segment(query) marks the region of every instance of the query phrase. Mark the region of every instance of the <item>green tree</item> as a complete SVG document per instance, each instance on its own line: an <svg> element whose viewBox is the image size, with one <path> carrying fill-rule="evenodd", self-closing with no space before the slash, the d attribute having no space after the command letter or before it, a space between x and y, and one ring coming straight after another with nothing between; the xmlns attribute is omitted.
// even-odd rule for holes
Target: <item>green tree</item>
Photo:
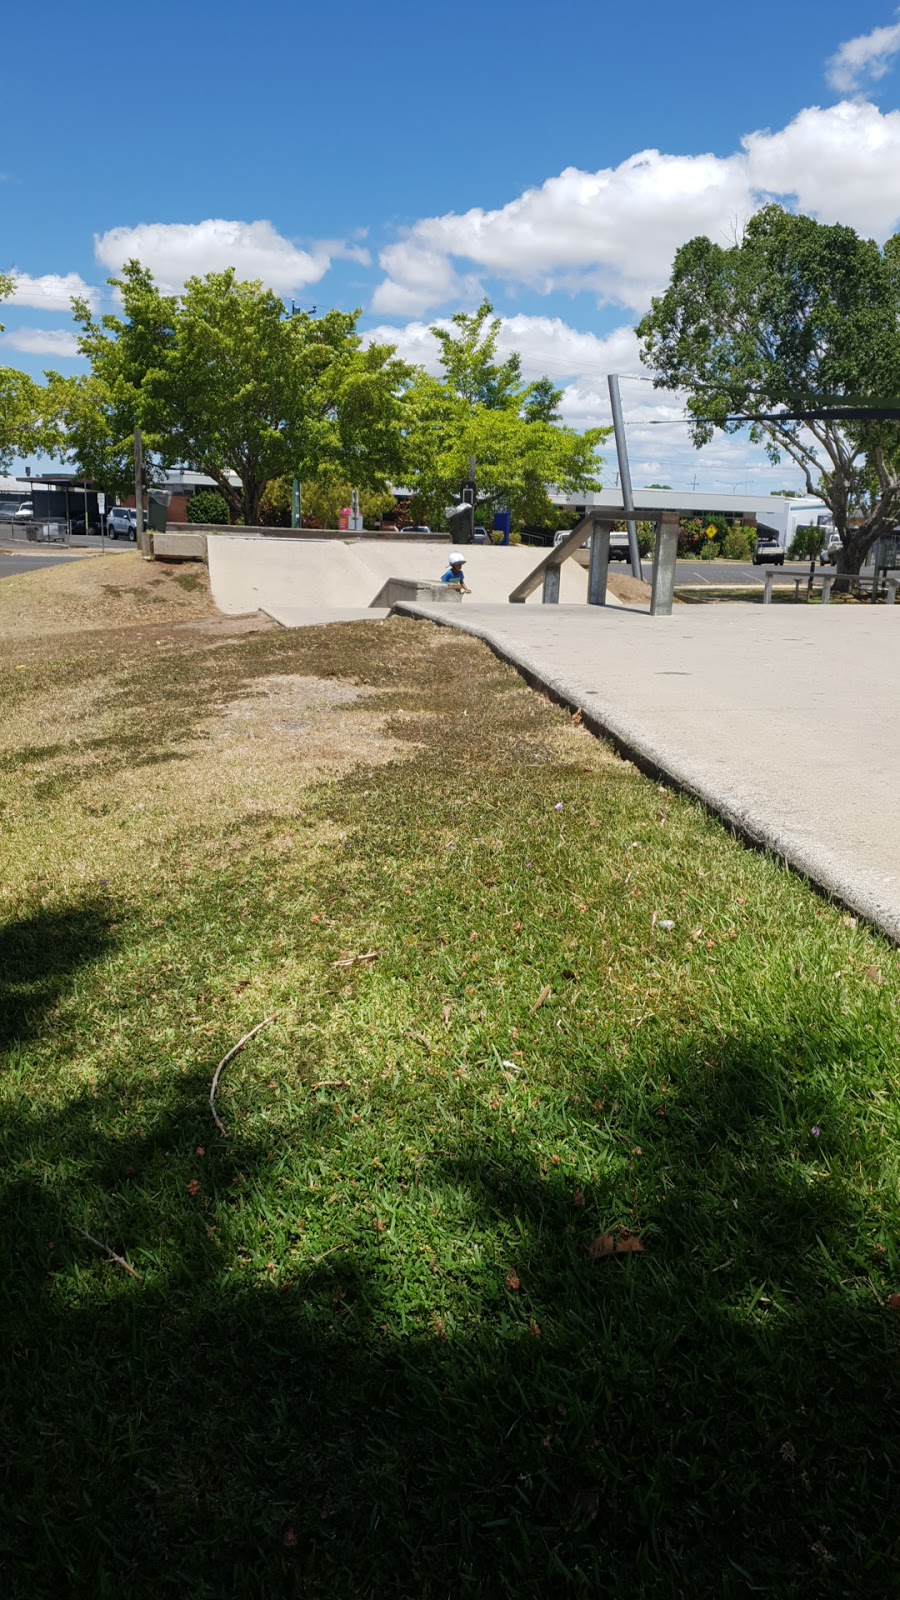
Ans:
<svg viewBox="0 0 900 1600"><path fill-rule="evenodd" d="M498 363L495 359L502 319L494 316L492 304L485 298L474 313L457 312L451 319L454 332L434 325L430 330L440 346L440 361L445 373L444 384L455 394L470 405L481 405L493 409L518 409L524 387L520 355L515 352L504 362Z"/></svg>
<svg viewBox="0 0 900 1600"><path fill-rule="evenodd" d="M443 525L445 511L468 476L470 459L475 457L478 494L477 515L490 522L495 510L509 509L514 525L554 523L557 515L547 497L548 486L572 492L598 488L596 448L611 430L594 428L582 435L558 422L560 393L546 377L526 386L522 379L520 355L515 352L502 363L495 360L500 324L486 299L473 314L459 313L452 319L452 329L433 328L441 349L442 379L418 370L408 388L405 403L406 481L413 491L415 515L433 526Z"/></svg>
<svg viewBox="0 0 900 1600"><path fill-rule="evenodd" d="M97 427L105 436L112 463L137 424L143 426L148 447L163 465L182 463L211 477L225 500L232 520L255 524L266 483L283 476L338 472L360 487L383 488L402 463L401 389L411 370L395 358L393 347L372 345L363 350L356 328L360 312L288 318L278 297L258 283L240 283L232 269L189 280L180 296L165 296L141 264L130 261L113 285L120 291L124 315L95 321L87 305L75 308L82 330L80 349L90 362ZM60 428L77 455L83 440Z"/></svg>
<svg viewBox="0 0 900 1600"><path fill-rule="evenodd" d="M42 389L26 374L14 368L0 366L0 470L8 471L16 455L27 454L44 447L45 431L45 417ZM7 298L13 291L13 279L7 275L0 274L0 301ZM0 322L0 334L5 330Z"/></svg>
<svg viewBox="0 0 900 1600"><path fill-rule="evenodd" d="M750 438L764 442L773 464L786 455L803 471L807 492L825 499L842 540L839 570L857 572L875 538L894 523L900 504L900 429L896 423L811 419L806 422L780 420L779 412L817 411L825 407L895 401L900 392L900 235L890 240L883 251L845 226L827 226L771 204L751 219L741 240L728 248L699 236L677 251L670 285L638 326L644 362L654 371L657 386L686 391L695 445L707 443L717 429L734 434L751 417Z"/></svg>

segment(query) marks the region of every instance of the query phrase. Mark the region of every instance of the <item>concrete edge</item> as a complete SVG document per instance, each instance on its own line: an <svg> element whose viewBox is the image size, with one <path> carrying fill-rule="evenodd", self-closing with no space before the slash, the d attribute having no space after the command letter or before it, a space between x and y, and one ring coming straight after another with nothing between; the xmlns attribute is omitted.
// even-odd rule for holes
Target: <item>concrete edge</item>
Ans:
<svg viewBox="0 0 900 1600"><path fill-rule="evenodd" d="M466 621L458 615L437 616L415 603L397 603L391 613L462 631L480 639L501 660L515 668L529 686L574 714L581 711L583 727L612 743L618 753L655 781L661 781L694 799L725 824L745 845L781 860L804 878L817 892L860 917L894 944L900 945L900 919L814 853L766 828L755 818L726 802L688 763L682 763L634 731L624 719L590 709L574 700L567 686L549 674L542 674L513 646L495 636L488 627Z"/></svg>

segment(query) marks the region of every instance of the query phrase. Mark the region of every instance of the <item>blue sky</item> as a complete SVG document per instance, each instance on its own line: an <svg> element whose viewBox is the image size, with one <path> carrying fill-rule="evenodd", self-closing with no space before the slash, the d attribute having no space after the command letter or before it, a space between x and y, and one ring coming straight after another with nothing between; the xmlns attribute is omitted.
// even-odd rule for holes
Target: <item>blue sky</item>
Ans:
<svg viewBox="0 0 900 1600"><path fill-rule="evenodd" d="M48 1L37 14L22 6L4 20L4 93L0 135L0 268L19 273L16 303L4 307L0 359L38 374L48 366L76 372L67 296L80 282L105 301L104 279L126 254L138 254L169 284L229 261L304 305L362 306L364 328L386 330L411 357L434 361L427 324L488 292L504 320L504 341L522 349L529 375L548 369L566 390L565 415L578 426L605 418L605 372L623 371L638 478L722 486L727 475L756 489L797 480L789 469L774 474L744 442L719 441L698 456L687 447L676 397L661 398L631 377L640 370L629 328L665 279L674 247L701 230L724 238L768 193L883 238L900 220L900 17L892 4L802 0L733 8L698 0L679 8L661 0L643 4L472 0L434 9L404 0L296 8L159 1L151 11L88 0L79 8Z"/></svg>

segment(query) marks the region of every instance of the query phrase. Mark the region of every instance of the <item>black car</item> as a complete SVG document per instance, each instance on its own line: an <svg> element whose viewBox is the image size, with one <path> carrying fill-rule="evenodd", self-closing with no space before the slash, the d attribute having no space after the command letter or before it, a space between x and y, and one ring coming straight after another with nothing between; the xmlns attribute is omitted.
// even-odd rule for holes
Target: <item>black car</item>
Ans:
<svg viewBox="0 0 900 1600"><path fill-rule="evenodd" d="M69 525L71 534L79 535L83 535L87 532L98 535L102 532L99 521L89 521L86 528L85 518L83 516L71 518Z"/></svg>

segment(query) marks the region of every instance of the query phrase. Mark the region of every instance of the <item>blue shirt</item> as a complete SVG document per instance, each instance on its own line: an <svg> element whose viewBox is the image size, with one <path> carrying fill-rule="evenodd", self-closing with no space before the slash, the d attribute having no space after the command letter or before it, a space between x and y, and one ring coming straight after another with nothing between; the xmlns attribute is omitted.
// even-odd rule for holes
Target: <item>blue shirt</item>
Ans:
<svg viewBox="0 0 900 1600"><path fill-rule="evenodd" d="M447 584L455 582L464 582L464 575L462 570L455 571L451 566L442 576L440 582Z"/></svg>

